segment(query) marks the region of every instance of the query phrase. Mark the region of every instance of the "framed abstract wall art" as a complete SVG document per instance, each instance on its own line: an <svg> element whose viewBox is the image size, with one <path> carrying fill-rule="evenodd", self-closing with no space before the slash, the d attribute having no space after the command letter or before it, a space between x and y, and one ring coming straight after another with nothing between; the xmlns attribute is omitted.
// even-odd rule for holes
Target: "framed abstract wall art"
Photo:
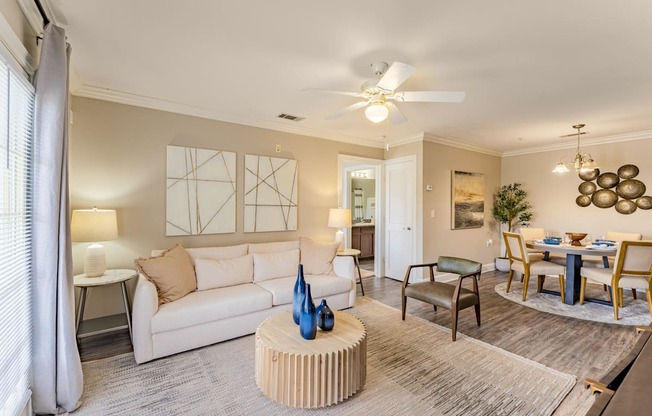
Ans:
<svg viewBox="0 0 652 416"><path fill-rule="evenodd" d="M234 233L236 228L236 154L232 152L176 146L167 146L166 191L166 236Z"/></svg>
<svg viewBox="0 0 652 416"><path fill-rule="evenodd" d="M253 155L245 155L244 190L244 232L293 231L297 229L298 173L297 160Z"/></svg>
<svg viewBox="0 0 652 416"><path fill-rule="evenodd" d="M452 229L458 229L479 228L484 226L485 179L483 174L458 171L452 171Z"/></svg>

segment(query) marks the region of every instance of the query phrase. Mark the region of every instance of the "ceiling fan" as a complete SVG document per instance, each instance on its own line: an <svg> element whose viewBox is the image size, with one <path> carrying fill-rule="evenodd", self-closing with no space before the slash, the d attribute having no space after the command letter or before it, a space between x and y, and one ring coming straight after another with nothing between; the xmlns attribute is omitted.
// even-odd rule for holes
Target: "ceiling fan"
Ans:
<svg viewBox="0 0 652 416"><path fill-rule="evenodd" d="M397 91L395 90L415 72L416 68L402 62L395 62L390 66L385 62L378 62L370 65L372 72L376 75L376 79L370 80L361 85L361 92L354 92L309 88L310 90L350 96L363 99L363 100L346 107L339 111L326 117L328 120L336 119L362 108L366 107L365 114L370 121L378 123L389 117L392 124L399 124L408 120L393 102L433 102L456 103L462 102L465 97L465 92L453 91Z"/></svg>

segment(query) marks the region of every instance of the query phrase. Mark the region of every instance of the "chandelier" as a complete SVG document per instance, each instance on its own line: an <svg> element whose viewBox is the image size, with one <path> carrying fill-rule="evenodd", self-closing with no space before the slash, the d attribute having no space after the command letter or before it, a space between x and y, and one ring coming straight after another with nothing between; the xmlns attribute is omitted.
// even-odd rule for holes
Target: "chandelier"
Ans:
<svg viewBox="0 0 652 416"><path fill-rule="evenodd" d="M586 124L578 124L571 127L577 130L577 143L576 154L574 158L568 157L564 157L560 160L552 171L555 173L565 173L570 171L568 166L570 165L574 166L576 172L585 172L594 170L598 168L597 164L590 154L582 154L580 150L580 135L586 133L580 131ZM574 134L568 136L575 136L575 132ZM565 160L569 160L566 163Z"/></svg>

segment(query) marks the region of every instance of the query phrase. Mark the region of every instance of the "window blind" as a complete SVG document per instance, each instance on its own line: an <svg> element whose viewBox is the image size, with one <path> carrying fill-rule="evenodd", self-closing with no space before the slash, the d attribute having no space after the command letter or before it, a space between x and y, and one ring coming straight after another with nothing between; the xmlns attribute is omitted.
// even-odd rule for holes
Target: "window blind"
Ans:
<svg viewBox="0 0 652 416"><path fill-rule="evenodd" d="M19 74L9 67L6 62L0 61L0 169L1 173L0 194L0 308L0 342L0 415L15 415L20 413L30 397L31 363L31 252L32 160L32 151L34 96L33 87Z"/></svg>

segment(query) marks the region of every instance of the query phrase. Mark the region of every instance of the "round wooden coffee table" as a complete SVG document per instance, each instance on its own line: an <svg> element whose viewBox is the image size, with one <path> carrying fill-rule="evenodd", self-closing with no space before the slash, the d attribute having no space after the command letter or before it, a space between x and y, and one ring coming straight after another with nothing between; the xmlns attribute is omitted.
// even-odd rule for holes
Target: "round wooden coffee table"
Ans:
<svg viewBox="0 0 652 416"><path fill-rule="evenodd" d="M302 408L318 408L338 403L350 397L362 387L366 378L366 330L361 321L347 313L335 311L335 325L333 330L329 332L318 330L315 340L306 340L301 337L298 326L293 322L291 312L280 313L263 321L257 329L255 340L255 375L257 385L266 396L276 401L290 406Z"/></svg>

